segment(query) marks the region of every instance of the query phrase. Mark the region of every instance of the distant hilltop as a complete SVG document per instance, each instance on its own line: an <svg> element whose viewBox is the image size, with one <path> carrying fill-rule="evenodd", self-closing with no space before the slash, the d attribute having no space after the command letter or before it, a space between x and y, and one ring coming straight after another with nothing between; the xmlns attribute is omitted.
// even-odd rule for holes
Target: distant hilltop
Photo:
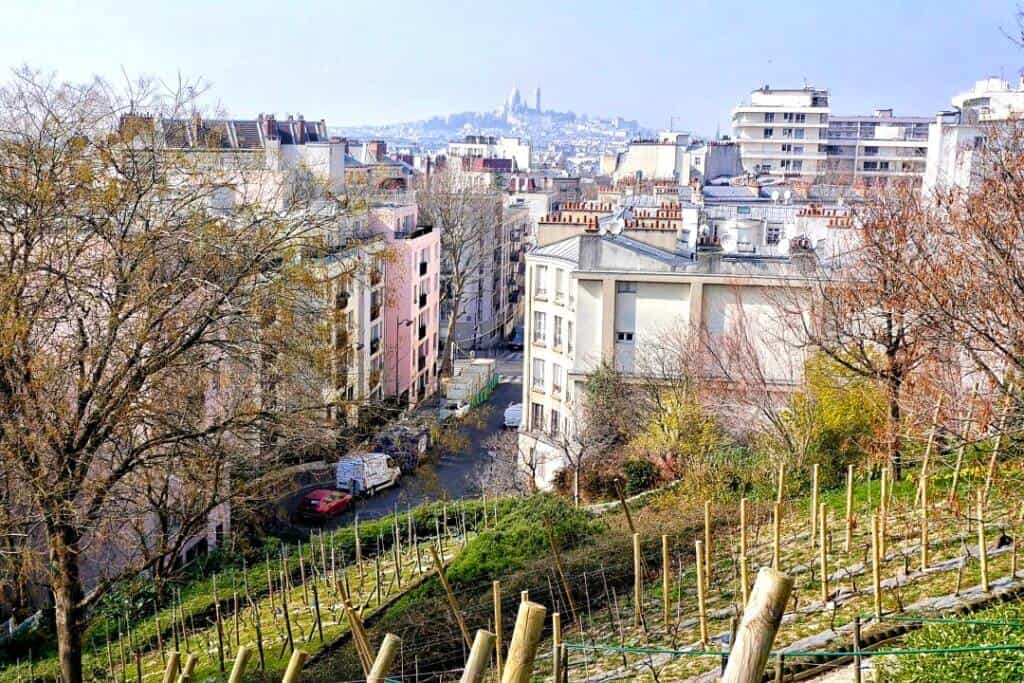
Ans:
<svg viewBox="0 0 1024 683"><path fill-rule="evenodd" d="M467 134L518 135L531 139L535 144L577 137L581 123L584 128L595 127L608 131L617 131L629 137L649 132L639 126L638 122L620 117L595 117L570 111L564 112L542 109L541 87L536 87L531 101L523 95L517 86L513 86L504 102L494 110L485 112L463 112L404 122L380 125L349 126L333 128L332 133L352 137L377 138L397 142L441 143Z"/></svg>

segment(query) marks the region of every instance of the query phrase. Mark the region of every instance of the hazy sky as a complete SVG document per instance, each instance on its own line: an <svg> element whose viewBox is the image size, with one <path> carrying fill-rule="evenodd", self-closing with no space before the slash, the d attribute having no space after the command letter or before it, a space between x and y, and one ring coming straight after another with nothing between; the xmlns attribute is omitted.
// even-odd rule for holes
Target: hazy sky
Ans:
<svg viewBox="0 0 1024 683"><path fill-rule="evenodd" d="M261 111L302 113L308 118L326 118L331 125L390 122L460 111L494 109L515 83L529 96L540 83L545 108L636 118L651 127L665 127L674 115L678 127L711 134L718 123L727 132L730 108L760 85L799 86L804 82L832 89L834 113L861 113L877 107L894 107L898 112L930 115L979 78L1000 74L1014 80L1024 63L1024 52L1003 35L1017 30L1013 0L790 2L603 1L524 0L467 2L437 0L225 1L74 2L6 0L0 35L0 65L7 69L25 63L76 81L94 75L117 78L123 69L133 75L205 77L221 104L234 116L253 116Z"/></svg>

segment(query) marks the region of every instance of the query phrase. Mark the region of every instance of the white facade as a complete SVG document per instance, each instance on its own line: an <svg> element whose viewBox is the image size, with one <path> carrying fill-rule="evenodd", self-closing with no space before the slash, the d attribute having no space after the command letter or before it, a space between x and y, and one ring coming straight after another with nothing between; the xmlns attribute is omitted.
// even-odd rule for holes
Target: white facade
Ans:
<svg viewBox="0 0 1024 683"><path fill-rule="evenodd" d="M830 111L828 91L814 88L779 90L765 86L752 92L749 102L735 107L732 113L732 124L735 138L740 145L743 167L756 174L816 176L824 170L826 135Z"/></svg>
<svg viewBox="0 0 1024 683"><path fill-rule="evenodd" d="M826 175L834 176L840 179L859 178L921 178L925 171L930 117L916 117L894 116L891 109L875 110L872 116L831 116L826 133L828 143L824 150L827 157L825 168Z"/></svg>
<svg viewBox="0 0 1024 683"><path fill-rule="evenodd" d="M956 111L939 113L930 125L926 169L922 189L926 197L939 188L949 187L970 188L978 169L976 162L979 147L984 141L986 134L985 127L1019 117L1024 111L1024 83L1013 89L1008 82L1000 79L987 79L977 82L971 90L953 97L952 102Z"/></svg>
<svg viewBox="0 0 1024 683"><path fill-rule="evenodd" d="M530 169L532 158L531 145L529 141L516 137L469 135L460 141L452 141L448 143L448 156L454 158L461 158L465 157L509 159L513 161L513 170L526 171Z"/></svg>

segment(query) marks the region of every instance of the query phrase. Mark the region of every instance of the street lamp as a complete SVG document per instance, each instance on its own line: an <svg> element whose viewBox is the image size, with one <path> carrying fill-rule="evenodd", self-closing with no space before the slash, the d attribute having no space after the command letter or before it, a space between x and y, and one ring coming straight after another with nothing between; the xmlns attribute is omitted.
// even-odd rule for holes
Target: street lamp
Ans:
<svg viewBox="0 0 1024 683"><path fill-rule="evenodd" d="M404 325L408 328L413 323L412 319L399 320L396 316L395 341L395 393L396 403L400 401L399 384L399 329L400 325Z"/></svg>

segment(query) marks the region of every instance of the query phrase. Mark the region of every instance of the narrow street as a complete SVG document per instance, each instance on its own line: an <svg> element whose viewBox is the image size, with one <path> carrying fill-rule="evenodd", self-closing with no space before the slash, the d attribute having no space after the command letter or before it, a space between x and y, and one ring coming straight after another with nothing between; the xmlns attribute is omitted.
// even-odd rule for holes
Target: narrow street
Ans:
<svg viewBox="0 0 1024 683"><path fill-rule="evenodd" d="M522 353L497 350L495 372L500 375L500 380L489 400L471 411L463 421L460 430L465 437L465 444L460 450L422 465L415 474L403 476L395 487L383 491L376 496L358 501L355 508L361 519L377 518L393 512L396 507L400 510L443 498L455 499L479 494L480 479L488 457L484 445L490 436L504 429L504 412L508 404L522 402ZM355 516L353 511L327 521L322 528L334 528L350 524ZM294 510L302 494L314 487L306 487L302 492L294 495L288 505L289 510Z"/></svg>

